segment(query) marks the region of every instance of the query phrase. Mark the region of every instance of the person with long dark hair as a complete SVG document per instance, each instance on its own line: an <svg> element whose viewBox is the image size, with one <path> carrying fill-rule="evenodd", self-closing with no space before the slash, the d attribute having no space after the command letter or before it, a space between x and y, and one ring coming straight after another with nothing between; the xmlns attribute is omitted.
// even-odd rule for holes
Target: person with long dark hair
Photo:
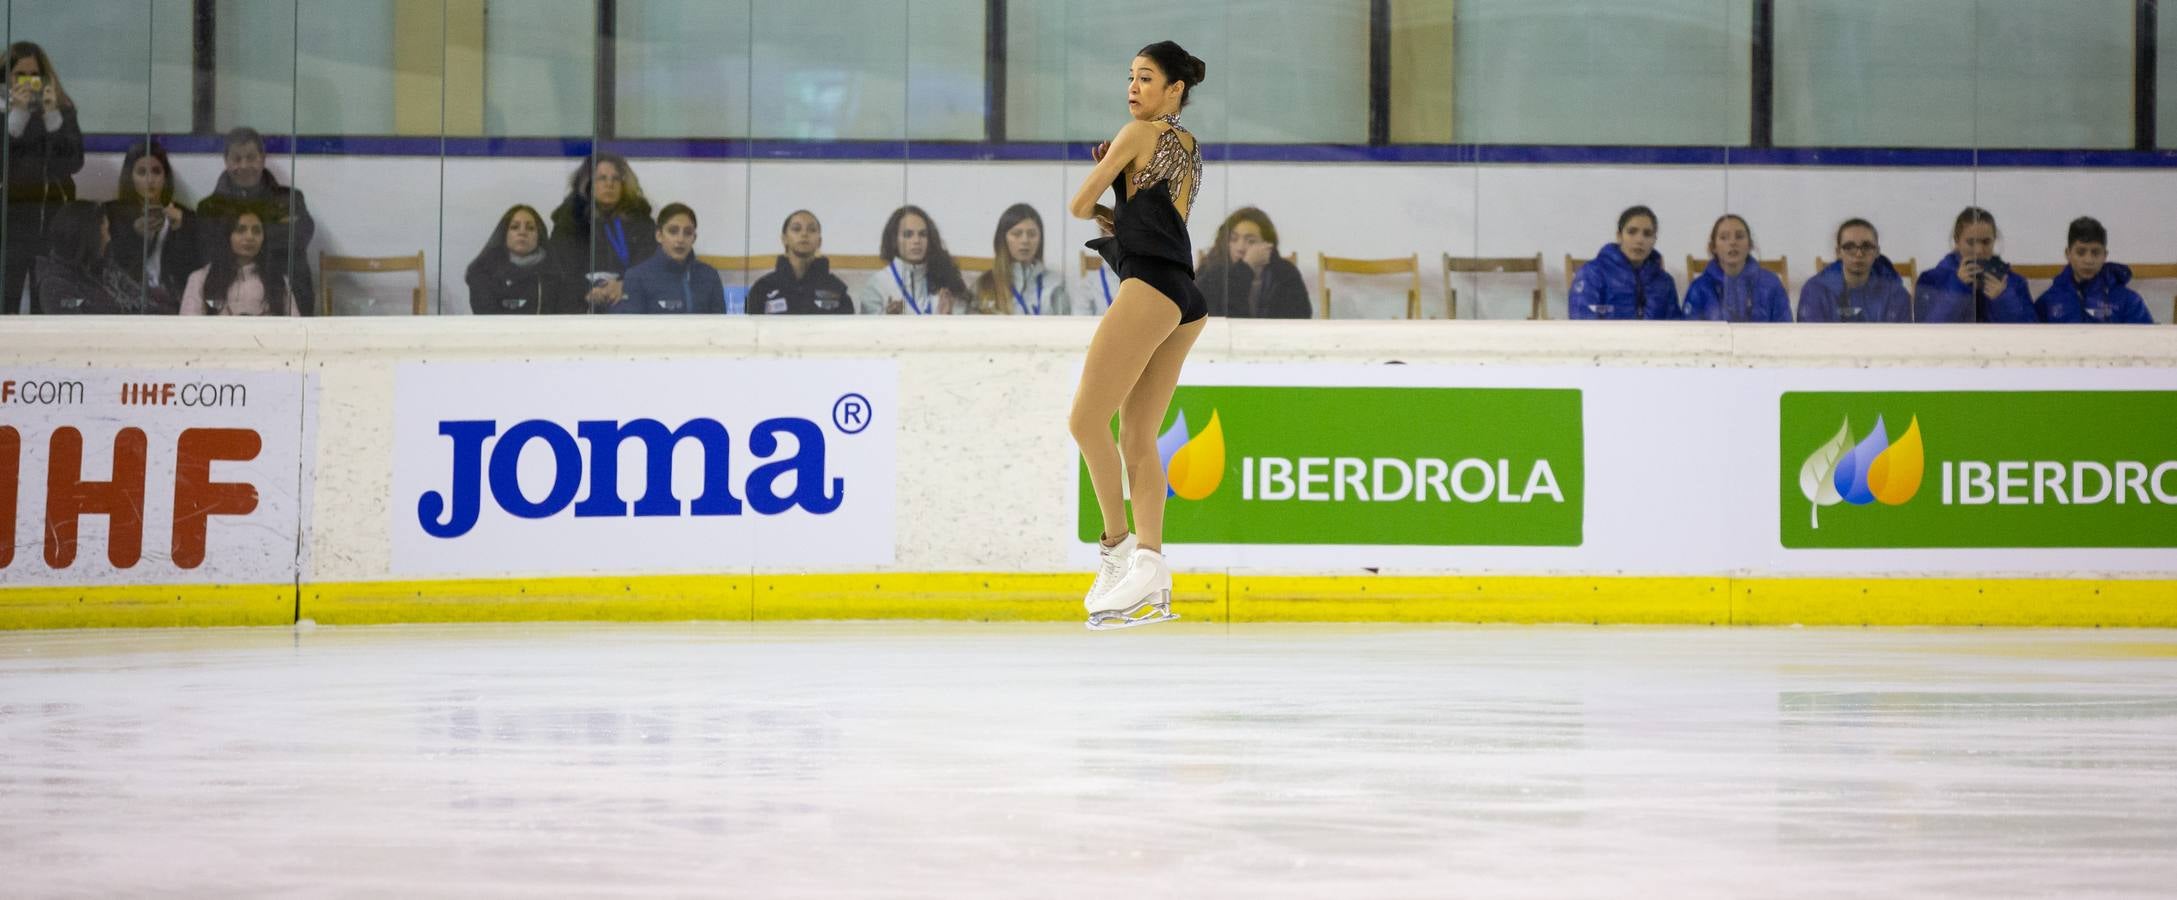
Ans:
<svg viewBox="0 0 2177 900"><path fill-rule="evenodd" d="M468 267L465 276L472 313L479 315L566 314L587 312L588 307L581 296L586 289L580 275L566 266L545 243L545 225L542 217L532 206L516 205L503 214L486 245Z"/></svg>
<svg viewBox="0 0 2177 900"><path fill-rule="evenodd" d="M84 166L84 145L74 102L64 88L49 56L38 44L25 41L10 45L4 58L8 92L5 194L6 224L4 264L0 264L0 315L17 313L34 265L42 250L45 233L55 211L76 199L74 177Z"/></svg>
<svg viewBox="0 0 2177 900"><path fill-rule="evenodd" d="M225 222L224 247L211 249L209 264L193 273L185 286L180 315L293 316L300 315L285 268L285 260L268 252L265 225L254 211L245 210Z"/></svg>
<svg viewBox="0 0 2177 900"><path fill-rule="evenodd" d="M814 212L796 209L782 224L781 237L783 253L779 256L774 270L758 279L748 290L745 313L753 315L809 314L838 315L856 314L855 305L844 282L830 272L828 259L821 255L822 227Z"/></svg>
<svg viewBox="0 0 2177 900"><path fill-rule="evenodd" d="M1196 283L1187 220L1203 177L1199 140L1180 124L1179 114L1206 75L1206 65L1174 42L1163 41L1144 47L1129 64L1127 97L1130 119L1110 142L1094 150L1095 165L1068 205L1072 216L1096 220L1106 235L1088 243L1121 279L1118 293L1091 340L1068 422L1086 463L1102 519L1102 564L1084 599L1091 630L1169 621L1173 580L1163 554L1163 511L1169 485L1156 442L1187 355L1204 327L1208 303ZM1119 417L1119 441L1115 443L1110 429L1114 413ZM1098 203L1107 190L1114 195L1111 208ZM1131 529L1125 497L1133 497Z"/></svg>
<svg viewBox="0 0 2177 900"><path fill-rule="evenodd" d="M1296 265L1282 255L1277 229L1264 211L1251 205L1232 212L1221 225L1196 282L1205 295L1210 316L1261 318L1311 318L1314 313L1303 277Z"/></svg>
<svg viewBox="0 0 2177 900"><path fill-rule="evenodd" d="M993 268L977 279L971 312L979 314L1070 315L1071 307L1063 279L1047 271L1044 261L1044 225L1039 213L1029 204L1017 203L1005 210L999 218L993 238Z"/></svg>
<svg viewBox="0 0 2177 900"><path fill-rule="evenodd" d="M591 312L604 312L625 297L625 272L654 256L658 249L657 224L651 217L652 208L630 163L622 156L601 151L582 161L570 178L570 193L552 215L553 254L585 275L588 286L584 298Z"/></svg>
<svg viewBox="0 0 2177 900"><path fill-rule="evenodd" d="M315 223L302 190L283 186L267 165L265 139L256 129L235 128L225 135L223 158L226 168L211 194L198 203L198 214L208 222L198 230L205 235L201 249L208 260L229 252L221 236L232 233L235 219L243 212L253 213L262 224L265 266L276 266L288 278L293 296L304 300L292 314L314 315L315 282L308 255L314 238Z"/></svg>
<svg viewBox="0 0 2177 900"><path fill-rule="evenodd" d="M82 201L58 206L47 227L48 250L35 265L41 314L133 314L145 312L145 299L138 284L109 257L110 225L97 204Z"/></svg>
<svg viewBox="0 0 2177 900"><path fill-rule="evenodd" d="M1618 219L1616 242L1603 245L1594 258L1574 275L1568 298L1569 319L1625 319L1670 320L1684 317L1673 279L1655 251L1659 220L1649 206L1639 205L1624 210Z"/></svg>
<svg viewBox="0 0 2177 900"><path fill-rule="evenodd" d="M202 249L195 214L176 195L173 171L166 149L156 140L134 142L127 151L118 180L116 199L104 205L111 240L108 252L114 263L137 283L149 310L174 312L189 275L202 265Z"/></svg>
<svg viewBox="0 0 2177 900"><path fill-rule="evenodd" d="M1966 207L1953 223L1953 250L1935 267L1921 273L1916 283L1913 302L1914 321L1957 323L2034 323L2038 321L2026 280L2011 269L1996 251L2000 235L1994 216L1980 207Z"/></svg>
<svg viewBox="0 0 2177 900"><path fill-rule="evenodd" d="M968 292L964 281L932 218L919 206L907 205L896 209L887 220L880 242L880 257L886 267L873 273L855 295L862 315L945 315L966 313Z"/></svg>

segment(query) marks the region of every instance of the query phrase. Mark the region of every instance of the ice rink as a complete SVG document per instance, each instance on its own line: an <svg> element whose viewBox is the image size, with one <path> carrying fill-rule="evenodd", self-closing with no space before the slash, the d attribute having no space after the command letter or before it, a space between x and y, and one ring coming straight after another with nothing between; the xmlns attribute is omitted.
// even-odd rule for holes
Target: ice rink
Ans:
<svg viewBox="0 0 2177 900"><path fill-rule="evenodd" d="M2177 880L2177 632L2095 631L1220 625L1187 621L1093 636L1074 624L519 625L0 634L0 895L19 896L197 895L472 896L1727 896L2168 896Z"/></svg>

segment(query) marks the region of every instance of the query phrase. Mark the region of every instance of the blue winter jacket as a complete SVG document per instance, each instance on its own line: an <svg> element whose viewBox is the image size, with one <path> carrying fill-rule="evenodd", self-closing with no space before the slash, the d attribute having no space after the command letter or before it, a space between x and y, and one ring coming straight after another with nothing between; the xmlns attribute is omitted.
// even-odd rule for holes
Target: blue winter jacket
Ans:
<svg viewBox="0 0 2177 900"><path fill-rule="evenodd" d="M1951 252L1935 267L1919 274L1914 297L1915 322L1959 323L1987 322L2004 323L2034 323L2040 321L2034 309L2026 280L2015 272L2009 273L2002 294L1987 299L1985 309L1977 310L1973 289L1958 279L1959 256Z"/></svg>
<svg viewBox="0 0 2177 900"><path fill-rule="evenodd" d="M1833 262L1803 286L1798 306L1798 322L1868 322L1903 323L1912 321L1910 292L1887 256L1879 256L1871 268L1868 280L1857 289L1847 289L1841 261Z"/></svg>
<svg viewBox="0 0 2177 900"><path fill-rule="evenodd" d="M1683 307L1685 318L1693 320L1744 322L1793 322L1789 296L1780 278L1749 258L1737 277L1726 276L1719 261L1712 259L1707 267L1690 282Z"/></svg>
<svg viewBox="0 0 2177 900"><path fill-rule="evenodd" d="M1571 319L1682 319L1683 315L1673 278L1664 268L1659 254L1652 253L1637 269L1615 243L1603 245L1596 258L1578 271L1571 286L1568 310Z"/></svg>
<svg viewBox="0 0 2177 900"><path fill-rule="evenodd" d="M2059 275L2054 283L2036 302L2036 309L2042 321L2050 323L2155 324L2141 296L2127 287L2132 275L2130 267L2109 262L2103 266L2094 279L2081 286L2068 265ZM2097 311L2099 315L2088 315L2088 309Z"/></svg>
<svg viewBox="0 0 2177 900"><path fill-rule="evenodd" d="M726 308L722 280L716 270L691 255L686 262L677 262L661 250L650 258L628 270L624 277L624 296L609 309L613 313L674 313L723 314Z"/></svg>

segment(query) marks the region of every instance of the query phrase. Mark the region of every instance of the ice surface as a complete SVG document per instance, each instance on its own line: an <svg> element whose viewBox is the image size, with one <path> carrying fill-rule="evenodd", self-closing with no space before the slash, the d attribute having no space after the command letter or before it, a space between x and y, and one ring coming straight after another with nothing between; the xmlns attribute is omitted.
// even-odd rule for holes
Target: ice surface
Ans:
<svg viewBox="0 0 2177 900"><path fill-rule="evenodd" d="M921 896L2167 896L2177 882L2177 633L2139 631L1657 629L1562 627L1220 626L1188 620L1134 631L1089 635L1077 624L552 625L0 634L0 895Z"/></svg>

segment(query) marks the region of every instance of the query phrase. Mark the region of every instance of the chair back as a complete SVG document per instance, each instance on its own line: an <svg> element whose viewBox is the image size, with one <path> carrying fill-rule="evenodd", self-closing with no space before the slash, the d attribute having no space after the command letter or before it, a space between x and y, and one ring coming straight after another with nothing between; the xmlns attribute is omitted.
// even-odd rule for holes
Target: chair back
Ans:
<svg viewBox="0 0 2177 900"><path fill-rule="evenodd" d="M374 257L339 256L320 253L318 263L319 315L331 315L333 307L332 279L326 276L335 273L366 274L411 271L415 272L415 285L412 291L411 314L421 316L427 313L427 290L425 276L425 254L420 250L412 256Z"/></svg>

